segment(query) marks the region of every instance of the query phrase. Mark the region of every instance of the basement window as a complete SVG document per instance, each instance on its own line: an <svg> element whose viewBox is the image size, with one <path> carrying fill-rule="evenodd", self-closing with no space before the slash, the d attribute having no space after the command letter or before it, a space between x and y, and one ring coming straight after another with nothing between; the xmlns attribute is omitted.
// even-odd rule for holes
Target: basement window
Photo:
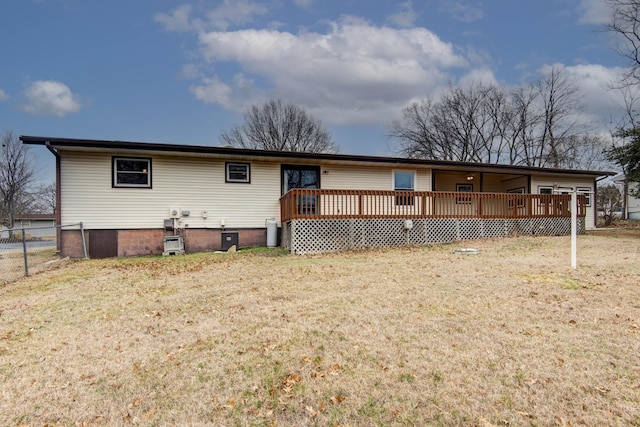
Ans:
<svg viewBox="0 0 640 427"><path fill-rule="evenodd" d="M113 157L112 161L113 165L112 170L112 187L138 188L151 188L151 159L147 158L135 158Z"/></svg>
<svg viewBox="0 0 640 427"><path fill-rule="evenodd" d="M227 162L225 165L225 182L230 183L251 183L250 174L250 163L243 163Z"/></svg>

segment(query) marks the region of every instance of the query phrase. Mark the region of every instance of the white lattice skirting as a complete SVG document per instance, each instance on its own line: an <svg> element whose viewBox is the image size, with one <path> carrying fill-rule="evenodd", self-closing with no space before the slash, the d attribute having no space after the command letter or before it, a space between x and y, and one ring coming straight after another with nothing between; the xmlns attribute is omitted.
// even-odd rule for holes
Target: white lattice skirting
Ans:
<svg viewBox="0 0 640 427"><path fill-rule="evenodd" d="M571 218L534 218L530 219L412 219L413 228L406 230L404 219L337 219L315 220L293 220L283 224L282 243L295 254L312 254L326 252L365 248L444 243L460 240L525 235L568 235L571 231ZM585 233L585 218L578 218L578 233Z"/></svg>

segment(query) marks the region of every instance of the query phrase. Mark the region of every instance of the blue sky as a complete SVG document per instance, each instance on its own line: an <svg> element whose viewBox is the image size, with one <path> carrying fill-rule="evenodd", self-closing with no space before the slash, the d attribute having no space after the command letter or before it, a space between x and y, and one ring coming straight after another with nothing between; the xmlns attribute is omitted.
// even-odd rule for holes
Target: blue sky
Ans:
<svg viewBox="0 0 640 427"><path fill-rule="evenodd" d="M439 94L449 86L481 81L508 87L538 80L551 65L562 65L583 91L586 115L604 131L621 106L620 95L607 89L625 64L614 52L611 35L598 29L609 19L603 0L415 0L411 1L369 0L202 0L186 1L164 0L12 0L3 3L0 14L0 132L11 131L15 134L205 145L218 145L220 132L242 121L242 111L250 105L277 98L299 105L327 125L343 154L391 155L386 126L411 102ZM52 176L52 155L36 148L39 163L46 176Z"/></svg>

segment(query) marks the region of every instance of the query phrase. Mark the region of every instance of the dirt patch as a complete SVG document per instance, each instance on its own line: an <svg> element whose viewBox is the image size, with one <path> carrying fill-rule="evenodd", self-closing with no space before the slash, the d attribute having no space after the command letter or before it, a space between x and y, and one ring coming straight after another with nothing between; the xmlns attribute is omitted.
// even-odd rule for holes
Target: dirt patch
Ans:
<svg viewBox="0 0 640 427"><path fill-rule="evenodd" d="M640 351L640 229L581 235L578 240L578 270L570 270L569 237L522 237L433 246L309 256L270 256L268 252L153 257L76 262L0 288L0 425L177 425L181 424L222 425L629 425L640 424L638 355ZM479 254L454 253L459 248L478 248Z"/></svg>

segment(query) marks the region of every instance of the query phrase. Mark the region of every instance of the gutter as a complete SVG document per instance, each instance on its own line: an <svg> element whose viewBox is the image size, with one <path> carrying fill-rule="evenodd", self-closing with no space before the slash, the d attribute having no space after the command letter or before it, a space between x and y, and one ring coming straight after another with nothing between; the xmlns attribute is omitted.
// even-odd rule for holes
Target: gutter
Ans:
<svg viewBox="0 0 640 427"><path fill-rule="evenodd" d="M467 162L372 156L321 153L273 151L211 146L167 144L155 143L80 139L28 136L19 136L24 144L43 145L50 143L57 147L72 149L82 148L87 149L109 150L154 151L170 153L193 153L223 156L233 158L254 158L264 160L282 161L311 162L318 164L334 163L343 164L381 164L403 166L421 166L433 169L458 169L464 171L483 171L491 173L531 173L587 175L595 176L612 175L617 173L606 171L591 171L545 168L499 164L488 164Z"/></svg>
<svg viewBox="0 0 640 427"><path fill-rule="evenodd" d="M55 218L57 226L56 229L56 249L59 254L61 250L61 228L62 224L61 217L61 179L60 156L56 149L52 147L50 141L45 141L45 145L48 150L54 155L56 163L55 167L56 183L56 197Z"/></svg>

